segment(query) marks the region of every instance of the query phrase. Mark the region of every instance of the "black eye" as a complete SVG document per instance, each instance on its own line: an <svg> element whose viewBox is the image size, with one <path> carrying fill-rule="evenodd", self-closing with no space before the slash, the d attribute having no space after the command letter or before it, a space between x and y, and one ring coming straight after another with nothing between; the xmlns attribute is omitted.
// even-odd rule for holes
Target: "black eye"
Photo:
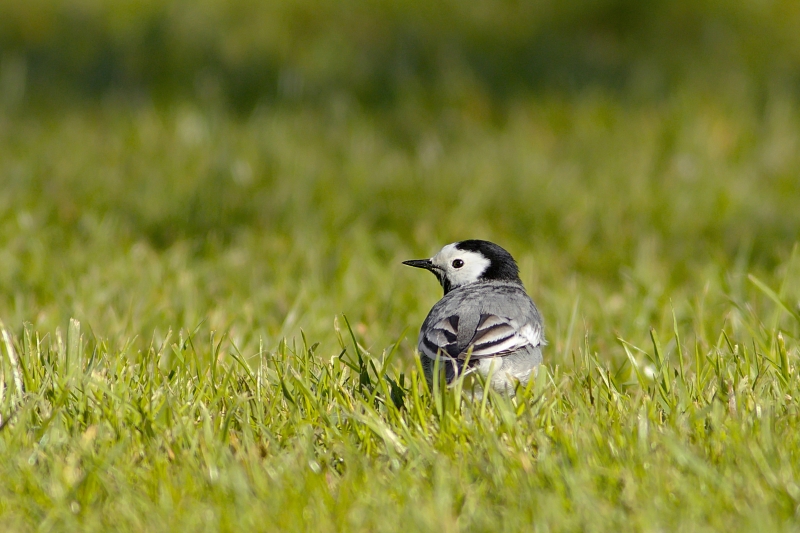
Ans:
<svg viewBox="0 0 800 533"><path fill-rule="evenodd" d="M452 262L452 266L457 269L462 267L464 265L464 261L460 259L456 259Z"/></svg>

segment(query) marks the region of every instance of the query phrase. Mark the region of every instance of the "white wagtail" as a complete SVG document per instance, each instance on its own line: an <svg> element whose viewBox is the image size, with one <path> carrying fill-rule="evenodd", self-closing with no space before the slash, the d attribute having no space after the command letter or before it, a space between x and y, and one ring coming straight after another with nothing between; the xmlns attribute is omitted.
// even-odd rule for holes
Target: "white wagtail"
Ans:
<svg viewBox="0 0 800 533"><path fill-rule="evenodd" d="M429 270L437 277L444 290L444 297L434 305L421 327L418 342L420 358L428 383L432 384L435 360L439 358L439 366L449 384L459 375L476 371L486 380L491 373L491 387L502 392L512 392L519 381L524 387L542 360L541 348L545 343L543 321L537 308L524 289L515 260L505 249L491 242L480 240L466 240L446 245L430 259L403 261L406 265Z"/></svg>

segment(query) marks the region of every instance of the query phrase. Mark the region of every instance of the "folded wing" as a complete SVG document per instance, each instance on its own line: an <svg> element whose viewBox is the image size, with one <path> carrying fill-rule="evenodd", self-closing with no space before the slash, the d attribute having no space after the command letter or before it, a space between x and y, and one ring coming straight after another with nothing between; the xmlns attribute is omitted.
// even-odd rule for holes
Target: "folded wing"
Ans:
<svg viewBox="0 0 800 533"><path fill-rule="evenodd" d="M526 346L536 347L542 344L541 324L532 323L518 324L516 320L492 314L481 314L473 334L469 337L462 332L459 336L459 316L453 315L445 318L434 324L420 339L420 352L433 359L439 353L456 359L465 360L469 356L470 360L506 355ZM458 337L470 339L467 343L459 346Z"/></svg>

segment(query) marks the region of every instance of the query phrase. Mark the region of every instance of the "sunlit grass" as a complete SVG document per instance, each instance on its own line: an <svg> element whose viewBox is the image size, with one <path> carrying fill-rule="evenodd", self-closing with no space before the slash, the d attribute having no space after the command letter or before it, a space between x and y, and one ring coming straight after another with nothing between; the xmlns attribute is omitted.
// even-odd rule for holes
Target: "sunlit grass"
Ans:
<svg viewBox="0 0 800 533"><path fill-rule="evenodd" d="M657 104L625 104L598 92L573 99L519 100L497 121L480 120L463 107L431 115L418 108L377 113L345 99L311 108L264 107L245 119L190 105L164 109L108 102L105 107L68 109L58 116L4 114L0 120L0 302L2 369L0 376L0 522L2 531L479 530L793 530L798 508L798 358L800 267L797 246L800 124L796 104L777 95L758 105L680 93ZM441 291L435 281L403 270L402 260L431 254L447 242L474 237L500 242L519 260L523 281L545 316L549 344L538 378L514 397L471 398L427 387L412 357L418 326Z"/></svg>
<svg viewBox="0 0 800 533"><path fill-rule="evenodd" d="M543 366L535 381L512 398L491 395L472 400L441 389L432 397L417 367L402 373L392 362L398 346L370 355L343 319L345 330L337 329L341 351L328 357L304 339L245 355L227 338L179 332L139 352L113 349L83 333L80 323L72 320L66 333L43 337L27 328L18 339L4 332L6 361L3 392L3 520L23 531L37 524L58 529L216 530L294 528L389 530L404 528L540 528L604 530L699 527L719 529L782 528L793 522L800 494L796 485L797 403L796 348L773 330L750 337L738 327L722 333L714 347L684 345L678 327L663 338L676 348L668 352L654 329L650 346L636 347L620 339L632 365L615 370L587 345L576 350L577 362L568 371L557 365Z"/></svg>

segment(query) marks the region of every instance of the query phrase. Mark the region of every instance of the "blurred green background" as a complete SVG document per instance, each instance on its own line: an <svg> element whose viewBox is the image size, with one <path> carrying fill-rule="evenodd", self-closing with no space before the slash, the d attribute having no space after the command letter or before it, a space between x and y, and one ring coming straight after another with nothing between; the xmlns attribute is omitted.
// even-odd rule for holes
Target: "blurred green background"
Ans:
<svg viewBox="0 0 800 533"><path fill-rule="evenodd" d="M574 94L592 87L636 99L664 97L688 81L709 89L761 95L781 84L796 88L800 58L800 8L790 0L742 1L686 1L578 0L573 2L482 0L477 2L365 1L276 1L268 2L203 0L196 2L35 0L23 3L3 1L0 11L0 46L3 51L5 92L13 92L15 70L24 69L28 96L51 100L92 99L117 93L126 98L165 101L185 98L219 101L240 113L249 114L257 105L288 101L320 102L342 93L365 105L391 107L406 98L420 98L434 105L457 103L465 98L477 98L485 105L498 104L516 96L550 92Z"/></svg>
<svg viewBox="0 0 800 533"><path fill-rule="evenodd" d="M0 220L0 315L19 328L25 320L49 330L76 316L102 337L130 336L198 326L236 332L247 348L304 330L333 347L332 317L346 312L378 350L417 325L439 291L434 281L400 268L401 259L431 255L444 243L470 237L493 239L511 250L522 264L524 280L544 311L554 343L550 361L568 360L568 322L574 308L602 347L613 344L615 332L637 339L672 313L670 301L688 323L698 296L711 285L720 302L743 295L746 271L779 281L800 228L799 191L800 4L790 0L727 2L599 0L518 2L510 1L178 1L4 0L0 3Z"/></svg>

